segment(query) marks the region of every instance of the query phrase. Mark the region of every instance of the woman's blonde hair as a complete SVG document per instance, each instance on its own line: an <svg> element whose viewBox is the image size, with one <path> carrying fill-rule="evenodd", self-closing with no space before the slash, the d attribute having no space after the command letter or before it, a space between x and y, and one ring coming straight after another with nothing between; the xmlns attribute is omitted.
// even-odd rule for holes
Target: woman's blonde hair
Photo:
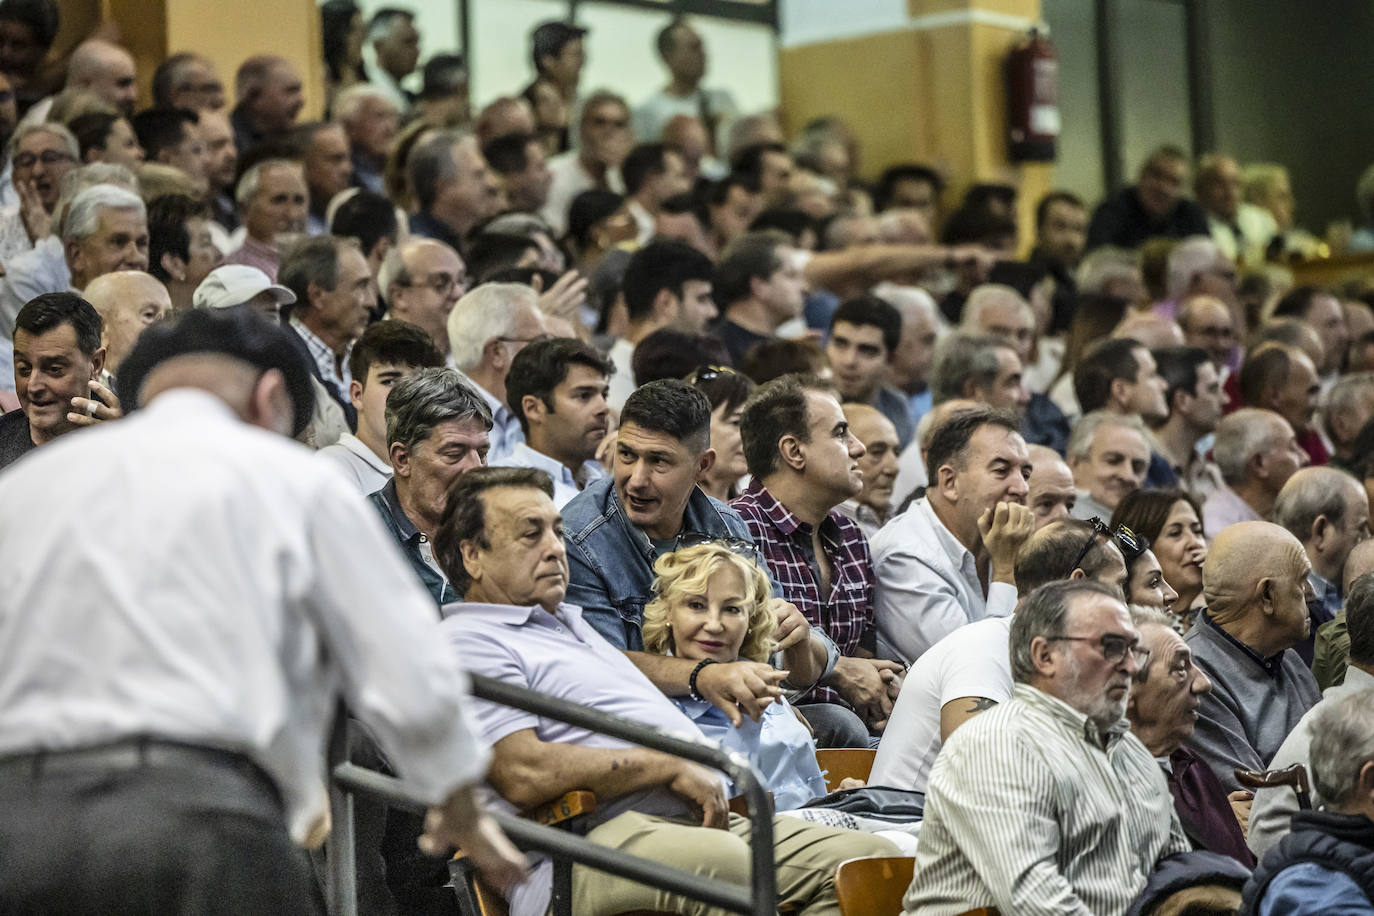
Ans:
<svg viewBox="0 0 1374 916"><path fill-rule="evenodd" d="M772 590L768 577L756 562L733 552L723 544L712 542L681 549L659 557L655 564L654 596L644 608L641 630L646 651L664 655L674 648L668 615L669 604L682 594L705 594L709 580L721 569L732 568L739 572L745 584L744 600L749 605L746 632L739 654L741 658L764 663L773 652L773 637L778 620L770 605Z"/></svg>

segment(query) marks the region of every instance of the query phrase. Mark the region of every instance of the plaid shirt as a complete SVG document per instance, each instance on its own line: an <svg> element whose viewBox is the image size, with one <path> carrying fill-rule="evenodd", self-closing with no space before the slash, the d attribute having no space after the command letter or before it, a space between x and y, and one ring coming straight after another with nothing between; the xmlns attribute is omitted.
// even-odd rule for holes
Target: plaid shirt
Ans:
<svg viewBox="0 0 1374 916"><path fill-rule="evenodd" d="M348 345L341 360L327 344L298 319L293 316L290 321L291 326L305 343L318 369L323 382L338 391L344 402L348 402L351 376L348 364L353 344ZM342 372L339 371L338 365L342 365Z"/></svg>
<svg viewBox="0 0 1374 916"><path fill-rule="evenodd" d="M786 599L796 605L811 624L820 628L835 642L842 656L852 656L863 638L873 627L874 572L868 543L857 523L834 508L820 527L820 540L832 568L829 601L822 601L819 570L813 550L812 527L792 514L759 481L753 481L743 494L731 503L748 527L768 567ZM817 687L805 697L810 702L843 702L834 689Z"/></svg>

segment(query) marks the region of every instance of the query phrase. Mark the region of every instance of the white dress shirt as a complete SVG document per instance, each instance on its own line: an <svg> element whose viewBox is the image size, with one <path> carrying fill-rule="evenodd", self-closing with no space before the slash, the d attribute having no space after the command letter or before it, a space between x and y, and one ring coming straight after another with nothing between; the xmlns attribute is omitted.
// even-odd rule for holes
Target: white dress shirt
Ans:
<svg viewBox="0 0 1374 916"><path fill-rule="evenodd" d="M468 383L483 397L492 412L493 426L489 434L489 449L487 459L487 465L504 464L506 459L513 453L517 445L524 442L524 435L518 419L506 405L480 385L465 375Z"/></svg>
<svg viewBox="0 0 1374 916"><path fill-rule="evenodd" d="M336 443L320 449L317 453L321 460L340 469L365 497L383 488L394 473L392 467L352 433L344 432Z"/></svg>
<svg viewBox="0 0 1374 916"><path fill-rule="evenodd" d="M1011 615L1018 596L1012 584L992 582L985 597L973 554L962 545L937 517L926 498L913 503L908 511L889 521L870 542L877 583L875 594L875 621L878 633L879 655L909 664L942 638L965 624L984 618Z"/></svg>
<svg viewBox="0 0 1374 916"><path fill-rule="evenodd" d="M497 461L489 461L490 466L533 468L544 471L551 477L554 488L553 500L559 511L572 499L579 494L586 485L605 476L605 472L597 462L588 460L579 468L583 479L580 484L567 466L553 458L532 448L526 442L519 442L510 454Z"/></svg>
<svg viewBox="0 0 1374 916"><path fill-rule="evenodd" d="M241 752L256 761L280 787L293 837L301 841L327 812L324 742L340 694L373 731L402 777L429 803L482 778L490 754L468 727L463 676L438 631L434 607L377 516L336 474L322 473L307 448L239 421L222 401L200 390L168 391L129 418L61 438L0 476L0 649L0 756L78 748L147 735Z"/></svg>
<svg viewBox="0 0 1374 916"><path fill-rule="evenodd" d="M632 365L632 358L636 344L624 337L615 341L608 350L607 359L617 368L609 380L609 389L607 400L610 409L619 413L630 396L636 389Z"/></svg>
<svg viewBox="0 0 1374 916"><path fill-rule="evenodd" d="M555 237L561 237L567 232L569 211L572 202L579 193L597 188L598 182L583 166L577 150L573 149L549 159L548 165L551 176L550 186L544 207L539 214L554 231ZM618 167L607 171L606 182L609 190L619 194L624 194L624 185Z"/></svg>

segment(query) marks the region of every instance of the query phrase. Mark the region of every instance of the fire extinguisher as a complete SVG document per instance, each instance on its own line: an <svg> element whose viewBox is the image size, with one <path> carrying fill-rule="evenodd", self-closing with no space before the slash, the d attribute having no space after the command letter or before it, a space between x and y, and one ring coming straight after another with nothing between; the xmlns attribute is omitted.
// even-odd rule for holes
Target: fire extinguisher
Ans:
<svg viewBox="0 0 1374 916"><path fill-rule="evenodd" d="M1005 63L1010 158L1014 161L1054 161L1061 121L1058 99L1058 63L1053 44L1038 28L1033 28L1026 39L1008 53Z"/></svg>

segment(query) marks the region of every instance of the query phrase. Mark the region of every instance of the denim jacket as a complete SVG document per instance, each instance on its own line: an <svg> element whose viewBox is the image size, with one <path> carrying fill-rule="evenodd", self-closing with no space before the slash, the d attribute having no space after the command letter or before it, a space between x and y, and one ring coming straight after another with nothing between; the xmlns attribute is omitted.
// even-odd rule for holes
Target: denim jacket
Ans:
<svg viewBox="0 0 1374 916"><path fill-rule="evenodd" d="M641 628L643 608L652 597L653 565L657 554L645 533L630 522L616 494L613 477L608 476L590 484L562 509L570 579L566 602L582 607L584 620L613 645L624 650L643 651ZM683 532L699 532L712 537L753 540L746 525L734 510L694 487L684 512Z"/></svg>
<svg viewBox="0 0 1374 916"><path fill-rule="evenodd" d="M401 508L397 495L395 481L391 478L383 488L367 497L377 509L388 532L396 539L398 546L421 582L436 602L436 609L448 603L460 600L460 597L441 574L427 563L421 554L420 545L423 535Z"/></svg>

